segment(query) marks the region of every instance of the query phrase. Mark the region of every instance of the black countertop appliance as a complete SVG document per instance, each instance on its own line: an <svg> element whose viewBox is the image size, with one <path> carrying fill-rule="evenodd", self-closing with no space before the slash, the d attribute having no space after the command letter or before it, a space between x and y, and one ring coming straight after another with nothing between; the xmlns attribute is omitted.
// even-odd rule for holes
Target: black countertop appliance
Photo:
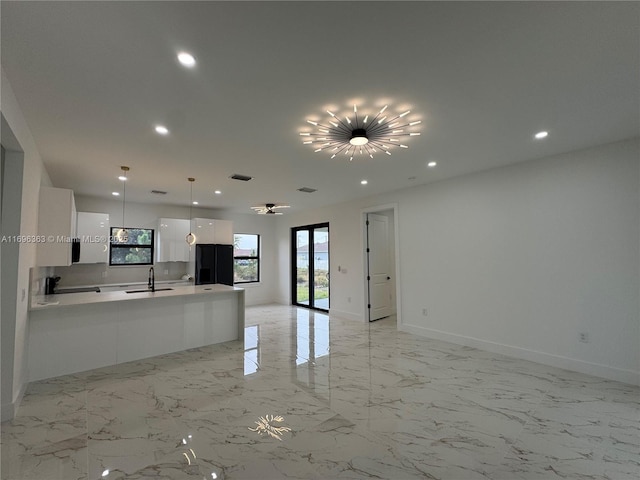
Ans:
<svg viewBox="0 0 640 480"><path fill-rule="evenodd" d="M195 267L195 281L196 285L209 284L223 284L233 286L234 275L233 274L233 245L213 244L196 244Z"/></svg>

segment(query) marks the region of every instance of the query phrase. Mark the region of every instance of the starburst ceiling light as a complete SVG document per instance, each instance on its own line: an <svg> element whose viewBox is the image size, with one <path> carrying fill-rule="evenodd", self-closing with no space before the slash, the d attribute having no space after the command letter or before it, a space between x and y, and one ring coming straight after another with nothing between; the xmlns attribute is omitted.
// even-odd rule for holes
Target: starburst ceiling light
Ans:
<svg viewBox="0 0 640 480"><path fill-rule="evenodd" d="M403 142L410 137L420 135L419 127L421 120L408 117L410 110L403 111L399 113L390 113L389 105L385 105L379 111L370 113L367 109L353 105L353 112L342 114L327 110L329 117L326 122L307 119L307 123L313 126L313 129L299 132L304 144L311 145L315 152L325 152L330 154L330 159L343 154L351 160L358 155L368 155L371 159L375 154L382 153L389 155L394 148L409 148Z"/></svg>
<svg viewBox="0 0 640 480"><path fill-rule="evenodd" d="M290 205L285 205L270 203L268 203L263 206L262 205L258 206L253 206L251 207L255 212L259 214L278 215L282 215L282 212L276 212L275 209L290 208Z"/></svg>

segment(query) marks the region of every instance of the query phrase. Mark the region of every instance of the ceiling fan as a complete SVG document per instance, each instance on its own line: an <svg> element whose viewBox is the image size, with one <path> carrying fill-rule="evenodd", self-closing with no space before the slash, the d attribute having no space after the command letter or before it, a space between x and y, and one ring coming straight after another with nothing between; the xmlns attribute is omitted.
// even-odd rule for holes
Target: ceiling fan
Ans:
<svg viewBox="0 0 640 480"><path fill-rule="evenodd" d="M272 203L268 203L263 206L252 206L251 208L259 214L276 215L282 215L282 212L276 212L275 209L290 208L290 205L281 205Z"/></svg>

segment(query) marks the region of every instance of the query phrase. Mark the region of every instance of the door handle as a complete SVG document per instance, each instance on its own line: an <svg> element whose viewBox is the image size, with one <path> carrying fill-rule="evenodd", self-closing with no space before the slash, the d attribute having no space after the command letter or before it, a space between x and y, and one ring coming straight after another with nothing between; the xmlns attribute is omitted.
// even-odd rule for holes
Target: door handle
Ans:
<svg viewBox="0 0 640 480"><path fill-rule="evenodd" d="M387 280L390 280L392 278L389 276L387 276Z"/></svg>

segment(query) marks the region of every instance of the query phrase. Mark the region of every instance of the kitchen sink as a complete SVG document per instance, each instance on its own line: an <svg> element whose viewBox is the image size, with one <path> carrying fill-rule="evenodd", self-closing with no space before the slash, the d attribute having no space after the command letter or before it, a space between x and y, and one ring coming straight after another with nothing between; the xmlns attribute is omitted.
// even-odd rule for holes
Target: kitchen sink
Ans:
<svg viewBox="0 0 640 480"><path fill-rule="evenodd" d="M148 292L153 293L150 289L146 288L148 289L132 290L131 290L124 292L128 294L133 293L141 293ZM154 291L156 292L163 291L173 290L173 288L156 288Z"/></svg>

